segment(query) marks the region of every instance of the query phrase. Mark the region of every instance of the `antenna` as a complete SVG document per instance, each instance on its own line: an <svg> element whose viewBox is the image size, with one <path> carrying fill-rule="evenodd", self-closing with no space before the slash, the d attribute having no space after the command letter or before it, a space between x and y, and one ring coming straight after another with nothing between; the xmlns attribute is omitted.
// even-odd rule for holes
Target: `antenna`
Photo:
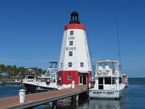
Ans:
<svg viewBox="0 0 145 109"><path fill-rule="evenodd" d="M118 18L116 22L117 24L117 34L118 46L118 55L120 66L119 64L120 70L121 71L122 70L121 67L121 61L120 50L120 46L119 33L118 20Z"/></svg>

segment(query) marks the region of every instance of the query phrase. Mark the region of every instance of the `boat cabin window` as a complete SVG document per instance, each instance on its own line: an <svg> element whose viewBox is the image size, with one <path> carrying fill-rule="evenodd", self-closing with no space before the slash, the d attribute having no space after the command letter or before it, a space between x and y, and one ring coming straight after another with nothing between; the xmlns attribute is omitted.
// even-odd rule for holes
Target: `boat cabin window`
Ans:
<svg viewBox="0 0 145 109"><path fill-rule="evenodd" d="M98 82L99 84L103 84L103 78L101 77L102 78L98 78Z"/></svg>
<svg viewBox="0 0 145 109"><path fill-rule="evenodd" d="M119 83L122 83L122 80L120 76L119 81Z"/></svg>
<svg viewBox="0 0 145 109"><path fill-rule="evenodd" d="M116 77L112 77L112 84L115 84L116 79L114 78Z"/></svg>
<svg viewBox="0 0 145 109"><path fill-rule="evenodd" d="M45 82L45 79L41 79L40 82Z"/></svg>
<svg viewBox="0 0 145 109"><path fill-rule="evenodd" d="M103 89L103 85L99 85L99 89Z"/></svg>
<svg viewBox="0 0 145 109"><path fill-rule="evenodd" d="M34 76L28 76L28 79L34 79Z"/></svg>
<svg viewBox="0 0 145 109"><path fill-rule="evenodd" d="M122 78L127 78L127 76L122 76Z"/></svg>
<svg viewBox="0 0 145 109"><path fill-rule="evenodd" d="M109 77L105 77L105 84L111 84L111 78Z"/></svg>
<svg viewBox="0 0 145 109"><path fill-rule="evenodd" d="M50 74L45 74L46 77L50 77Z"/></svg>

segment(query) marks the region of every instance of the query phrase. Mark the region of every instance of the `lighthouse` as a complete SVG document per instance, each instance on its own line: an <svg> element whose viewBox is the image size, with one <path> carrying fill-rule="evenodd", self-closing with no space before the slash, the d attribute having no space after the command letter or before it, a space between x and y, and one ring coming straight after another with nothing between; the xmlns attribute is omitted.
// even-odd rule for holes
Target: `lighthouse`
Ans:
<svg viewBox="0 0 145 109"><path fill-rule="evenodd" d="M82 24L80 24L79 18L79 14L75 11L71 13L71 18L69 24L68 23L65 27L64 25L64 32L60 57L58 69L58 84L71 84L73 80L74 82L75 80L75 84L77 84L81 85L89 83L92 77L92 73L90 59L89 51L88 46L86 34L86 27Z"/></svg>

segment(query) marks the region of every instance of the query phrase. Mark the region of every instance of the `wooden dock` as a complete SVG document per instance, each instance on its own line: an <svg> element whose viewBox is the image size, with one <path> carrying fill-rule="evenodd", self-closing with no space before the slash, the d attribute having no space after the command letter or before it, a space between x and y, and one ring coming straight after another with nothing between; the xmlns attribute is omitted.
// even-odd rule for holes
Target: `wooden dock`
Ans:
<svg viewBox="0 0 145 109"><path fill-rule="evenodd" d="M6 109L11 108L20 109L33 107L41 105L49 102L53 102L56 103L56 101L69 97L72 97L88 91L88 89L87 85L76 85L75 88L63 89L64 90L51 91L39 93L25 95L25 102L23 103L19 103L19 96L10 97L6 98L0 98L0 109Z"/></svg>

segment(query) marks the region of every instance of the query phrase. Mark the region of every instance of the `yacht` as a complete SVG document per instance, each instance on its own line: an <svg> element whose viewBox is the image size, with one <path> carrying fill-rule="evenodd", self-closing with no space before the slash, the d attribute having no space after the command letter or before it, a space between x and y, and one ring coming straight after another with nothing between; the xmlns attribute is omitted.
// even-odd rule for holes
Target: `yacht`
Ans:
<svg viewBox="0 0 145 109"><path fill-rule="evenodd" d="M2 85L2 82L0 80L0 85Z"/></svg>
<svg viewBox="0 0 145 109"><path fill-rule="evenodd" d="M109 99L119 99L121 96L123 92L124 87L125 89L125 84L122 84L121 79L121 75L120 66L118 61L114 61L106 60L104 61L98 61L96 65L96 66L95 83L94 88L89 89L89 94L90 98L94 98Z"/></svg>
<svg viewBox="0 0 145 109"><path fill-rule="evenodd" d="M127 88L128 86L128 78L127 74L122 74L122 84L123 82L126 86Z"/></svg>
<svg viewBox="0 0 145 109"><path fill-rule="evenodd" d="M50 67L49 67L47 72L44 74L39 75L37 79L36 78L34 75L29 75L25 77L27 78L23 79L23 82L22 82L26 91L28 92L26 93L31 93L42 92L52 90L60 90L60 86L57 86L57 79L56 75L57 75L56 69L58 68Z"/></svg>

